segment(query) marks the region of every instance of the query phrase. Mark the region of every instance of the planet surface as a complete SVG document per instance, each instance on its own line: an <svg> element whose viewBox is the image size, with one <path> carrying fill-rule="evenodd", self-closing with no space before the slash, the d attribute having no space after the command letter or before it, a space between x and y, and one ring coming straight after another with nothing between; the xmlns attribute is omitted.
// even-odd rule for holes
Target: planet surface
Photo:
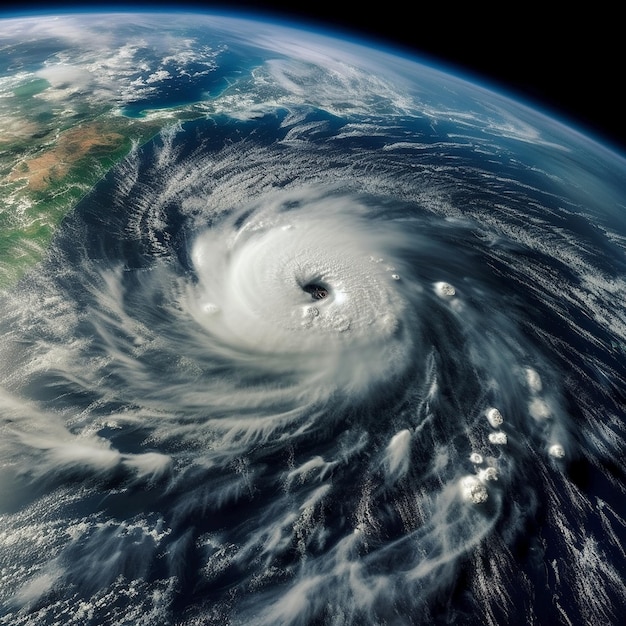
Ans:
<svg viewBox="0 0 626 626"><path fill-rule="evenodd" d="M0 625L178 625L619 624L626 610L624 415L626 403L626 158L560 122L506 96L392 51L260 19L206 14L126 13L23 17L0 21L0 551Z"/></svg>

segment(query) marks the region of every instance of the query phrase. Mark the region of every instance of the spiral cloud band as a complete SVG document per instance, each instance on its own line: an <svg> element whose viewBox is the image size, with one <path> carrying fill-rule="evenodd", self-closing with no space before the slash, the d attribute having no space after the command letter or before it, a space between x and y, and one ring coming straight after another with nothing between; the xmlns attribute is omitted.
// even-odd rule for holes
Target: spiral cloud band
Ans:
<svg viewBox="0 0 626 626"><path fill-rule="evenodd" d="M180 59L195 58L185 41L206 41L206 31L226 45L202 48L203 64L189 61L182 78L203 80L225 68L212 90L146 143L135 146L86 194L58 228L44 258L0 299L0 625L296 626L386 624L612 624L624 613L624 520L618 506L624 495L623 430L626 267L622 171L601 150L528 109L404 59L283 29L216 18L199 30L183 16L166 47L146 16L139 35L132 23L107 34L131 58L145 36L151 54L164 53L163 67L146 77L123 69L143 95L174 67L169 45L186 45ZM127 92L96 73L47 68L44 76L79 76L92 82L93 99ZM148 128L155 115L124 99L115 115L135 115ZM87 46L83 29L73 34L72 45ZM50 97L61 98L64 82L55 79Z"/></svg>
<svg viewBox="0 0 626 626"><path fill-rule="evenodd" d="M406 335L408 310L407 299L403 294L396 269L384 255L394 252L393 232L371 232L366 223L366 211L351 199L328 196L320 198L298 198L292 193L283 198L263 198L264 208L255 212L230 233L221 228L199 235L190 256L199 281L192 291L188 303L195 319L215 341L216 349L228 350L233 359L241 358L249 367L256 358L257 366L282 368L286 371L302 369L320 385L320 377L326 378L325 384L346 391L351 387L361 393L373 383L400 373L409 358L412 344ZM298 204L298 209L284 210L284 204ZM232 228L235 219L230 218L228 226Z"/></svg>
<svg viewBox="0 0 626 626"><path fill-rule="evenodd" d="M107 524L64 546L61 539L46 574L20 592L23 606L58 586L75 585L87 592L113 594L118 575L149 577L162 568L167 581L191 561L205 562L197 574L207 589L219 588L224 577L244 593L235 614L242 623L305 623L331 602L349 605L354 620L372 611L385 614L417 589L422 600L438 596L442 571L451 577L467 553L482 542L504 518L512 530L521 522L505 500L511 497L531 508L535 496L518 484L529 461L525 440L548 462L554 447L569 448L559 392L543 381L553 371L542 351L529 349L514 296L495 289L484 274L485 262L455 243L478 225L433 213L425 205L390 209L389 198L366 190L385 186L385 168L358 191L355 185L328 186L310 179L306 161L291 164L307 183L251 192L252 201L240 202L239 155L223 147L220 189L206 174L213 160L198 155L177 161L163 157L175 137L131 159L67 223L46 270L30 278L33 290L14 294L6 318L35 342L18 375L38 402L45 401L39 390L53 389L56 414L20 412L12 445L34 463L25 475L61 488L70 478L119 484L105 499L104 510L118 509L133 490L147 489L146 514L124 514L123 531ZM85 578L75 564L113 550L120 557ZM246 159L276 157L250 144ZM142 525L130 534L145 537L139 543L125 539L131 523ZM69 490L57 506L71 507L77 495ZM215 600L219 616L231 611L218 593ZM147 570L135 573L127 559L145 561ZM102 207L107 206L113 225L102 229ZM77 400L83 409L64 427L63 416L74 413ZM135 189L122 187L135 170ZM149 190L141 178L163 181ZM46 300L45 317L32 298ZM91 243L81 249L71 244L77 238ZM266 608L255 616L256 596ZM139 212L127 212L129 196ZM98 506L84 519L96 521ZM159 555L164 549L172 554L165 563ZM183 170L187 185L175 184Z"/></svg>

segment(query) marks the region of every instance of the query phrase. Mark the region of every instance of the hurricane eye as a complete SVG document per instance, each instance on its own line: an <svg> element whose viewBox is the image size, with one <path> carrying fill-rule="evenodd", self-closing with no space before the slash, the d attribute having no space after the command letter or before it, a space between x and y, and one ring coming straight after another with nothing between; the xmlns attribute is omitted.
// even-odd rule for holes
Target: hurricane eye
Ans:
<svg viewBox="0 0 626 626"><path fill-rule="evenodd" d="M313 300L321 300L327 297L329 293L328 289L318 284L311 283L301 287L305 292L310 294Z"/></svg>

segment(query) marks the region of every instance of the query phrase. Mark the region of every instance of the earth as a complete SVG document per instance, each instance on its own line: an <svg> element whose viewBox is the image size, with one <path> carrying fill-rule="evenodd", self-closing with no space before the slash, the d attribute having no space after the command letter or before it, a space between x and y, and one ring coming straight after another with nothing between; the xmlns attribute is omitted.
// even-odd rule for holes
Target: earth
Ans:
<svg viewBox="0 0 626 626"><path fill-rule="evenodd" d="M620 624L626 609L624 415L626 404L626 158L534 108L404 55L293 26L223 14L66 14L1 20L0 33L0 500L0 625L104 625Z"/></svg>

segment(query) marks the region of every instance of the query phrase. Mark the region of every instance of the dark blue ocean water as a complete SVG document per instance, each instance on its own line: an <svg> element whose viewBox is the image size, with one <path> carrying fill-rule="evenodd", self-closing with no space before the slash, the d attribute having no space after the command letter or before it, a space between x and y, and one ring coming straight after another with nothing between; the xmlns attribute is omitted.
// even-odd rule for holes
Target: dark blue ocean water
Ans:
<svg viewBox="0 0 626 626"><path fill-rule="evenodd" d="M174 58L160 69L169 72L170 77L160 80L156 86L156 92L151 91L149 95L127 104L122 109L123 114L132 118L144 117L146 109L157 110L194 104L218 97L226 89L261 63L262 59L249 53L243 54L225 47L218 52L215 67L208 69L206 63L184 63L184 73L179 66L179 62ZM146 72L136 78L145 80L150 78L150 73Z"/></svg>
<svg viewBox="0 0 626 626"><path fill-rule="evenodd" d="M617 280L626 273L618 239L606 237L604 217L594 222L574 192L533 161L533 153L503 138L499 152L475 149L480 137L459 138L460 126L411 117L350 119L374 131L346 132L345 118L311 109L294 118L283 109L244 121L222 116L186 123L178 132L154 138L106 176L64 221L47 259L14 293L0 329L15 347L15 392L38 411L18 414L25 453L16 480L23 495L2 509L14 533L28 527L42 500L55 500L46 516L54 528L50 559L36 550L25 558L26 567L47 572L55 584L31 604L5 609L2 624L59 623L83 601L90 607L85 624L120 623L139 608L156 624L228 623L359 624L554 624L567 618L581 624L589 613L615 624L625 601L614 575L622 569L620 509L624 470L619 457L624 399L624 368L612 326L600 323L614 303L595 309L589 276ZM308 264L360 312L383 292L371 329L361 334L292 329L282 311L293 304L282 269L298 274ZM236 57L190 87L215 93L243 67ZM491 468L499 479L482 479L488 499L475 503L464 499L459 483ZM493 405L502 410L507 444L492 443L484 412ZM585 562L605 588L596 605L578 587ZM182 102L175 82L151 108ZM223 307L215 323L197 311L208 302ZM393 315L397 325L385 336L376 320ZM565 458L550 457L553 442L565 446ZM385 148L409 137L420 139L394 150ZM138 116L146 103L137 102L125 113ZM441 283L454 287L454 298L436 289ZM273 239L292 228L295 240ZM241 321L231 330L226 310ZM275 333L275 343L257 345Z"/></svg>

